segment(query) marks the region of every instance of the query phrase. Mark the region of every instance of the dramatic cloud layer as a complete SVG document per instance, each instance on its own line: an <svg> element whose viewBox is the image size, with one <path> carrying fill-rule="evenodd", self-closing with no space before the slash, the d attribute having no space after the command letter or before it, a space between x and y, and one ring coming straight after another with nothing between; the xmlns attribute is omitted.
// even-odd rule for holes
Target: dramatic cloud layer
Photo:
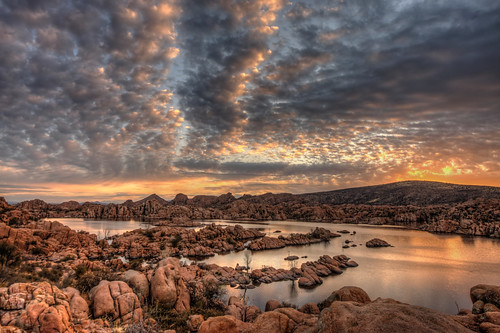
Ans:
<svg viewBox="0 0 500 333"><path fill-rule="evenodd" d="M40 197L56 201L68 196L79 199L120 200L153 192L169 196L181 191L189 194L286 192L307 192L409 179L423 179L500 186L500 3L488 0L427 1L407 0L360 1L201 0L45 1L0 0L0 192L13 200Z"/></svg>

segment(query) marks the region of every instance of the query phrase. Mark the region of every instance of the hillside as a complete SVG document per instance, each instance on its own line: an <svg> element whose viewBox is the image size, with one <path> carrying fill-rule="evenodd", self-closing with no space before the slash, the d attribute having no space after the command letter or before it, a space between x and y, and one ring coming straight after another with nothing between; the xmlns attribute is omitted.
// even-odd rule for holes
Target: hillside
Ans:
<svg viewBox="0 0 500 333"><path fill-rule="evenodd" d="M310 202L330 205L351 204L385 205L398 206L412 205L417 206L423 206L461 203L480 198L487 199L500 199L500 187L464 185L426 181L404 181L388 184L345 189L332 191L303 194L297 196L305 199Z"/></svg>

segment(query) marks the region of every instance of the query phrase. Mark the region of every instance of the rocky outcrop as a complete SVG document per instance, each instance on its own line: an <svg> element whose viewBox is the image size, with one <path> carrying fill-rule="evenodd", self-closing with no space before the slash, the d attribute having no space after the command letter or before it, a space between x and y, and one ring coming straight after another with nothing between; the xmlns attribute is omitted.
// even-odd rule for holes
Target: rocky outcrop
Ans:
<svg viewBox="0 0 500 333"><path fill-rule="evenodd" d="M149 297L149 282L147 278L143 273L133 270L127 270L123 275L123 279L134 291L141 301L142 305Z"/></svg>
<svg viewBox="0 0 500 333"><path fill-rule="evenodd" d="M332 232L326 229L317 227L311 232L304 234L293 233L288 236L281 236L281 234L278 238L270 237L266 236L257 240L252 241L248 247L251 251L257 251L273 249L282 248L286 246L292 246L305 245L327 241L335 237L340 237L340 235Z"/></svg>
<svg viewBox="0 0 500 333"><path fill-rule="evenodd" d="M75 321L81 321L85 320L89 318L89 307L85 299L81 297L80 293L77 289L70 287L64 288L64 293L68 296L70 309L72 316Z"/></svg>
<svg viewBox="0 0 500 333"><path fill-rule="evenodd" d="M90 292L91 307L94 318L99 318L105 316L109 317L114 323L123 324L129 324L139 322L143 320L143 311L140 305L140 302L137 296L129 286L123 281L110 281L103 280L95 287Z"/></svg>
<svg viewBox="0 0 500 333"><path fill-rule="evenodd" d="M237 333L245 331L248 328L249 324L243 322L230 315L226 315L224 316L212 317L203 322L199 328L198 333L216 333L220 332L231 333Z"/></svg>
<svg viewBox="0 0 500 333"><path fill-rule="evenodd" d="M46 282L38 283L16 283L7 288L0 288L0 325L16 327L23 330L33 332L49 332L68 333L73 332L72 314L70 308L70 300L68 296L56 287Z"/></svg>
<svg viewBox="0 0 500 333"><path fill-rule="evenodd" d="M180 264L178 259L172 258L168 258L160 261L151 279L151 296L153 303L160 303L168 308L173 308L180 312L186 311L190 309L190 296L180 272Z"/></svg>
<svg viewBox="0 0 500 333"><path fill-rule="evenodd" d="M366 242L365 246L370 248L379 247L390 247L391 245L385 241L381 239L377 238L375 238Z"/></svg>
<svg viewBox="0 0 500 333"><path fill-rule="evenodd" d="M322 307L328 307L335 301L349 301L358 303L362 304L366 304L371 302L371 300L367 293L362 289L358 287L352 286L345 286L340 289L333 292L326 300L322 302Z"/></svg>
<svg viewBox="0 0 500 333"><path fill-rule="evenodd" d="M265 312L272 311L280 307L280 305L281 305L279 301L274 299L271 299L266 302L265 308Z"/></svg>
<svg viewBox="0 0 500 333"><path fill-rule="evenodd" d="M422 307L405 304L389 299L378 299L373 302L364 304L355 302L333 302L330 307L323 310L318 321L318 332L350 332L354 333L359 332L399 332L403 333L424 332L455 332L460 333L473 332L454 320L452 316L446 315L433 310Z"/></svg>
<svg viewBox="0 0 500 333"><path fill-rule="evenodd" d="M77 217L107 219L120 219L143 218L172 221L177 219L184 220L218 219L245 220L284 220L288 219L308 221L337 222L399 225L434 232L441 232L493 237L500 238L500 212L497 207L500 203L500 189L496 187L478 187L473 190L470 186L452 195L438 195L432 205L423 204L428 198L423 198L418 191L404 194L402 201L389 192L368 202L361 200L332 200L336 195L329 192L303 195L281 194L267 194L255 196L245 195L237 199L229 193L221 196L197 196L190 199L181 194L170 203L156 195L134 202L129 200L121 204L111 204L105 205L87 202L81 205L74 202L55 205L47 204L40 200L21 203L17 205L18 210L28 210L37 217ZM401 188L397 186L384 189L398 192ZM402 205L401 202L406 202L413 197L412 203ZM422 183L416 186L426 188L426 184ZM403 185L405 191L412 186ZM376 188L370 188L363 191L372 191ZM356 193L361 189L350 189ZM450 183L445 186L458 186ZM450 201L453 196L459 198Z"/></svg>
<svg viewBox="0 0 500 333"><path fill-rule="evenodd" d="M341 270L350 267L356 267L357 263L353 262L348 257L344 255L340 255L332 257L325 255L320 257L318 261L312 262L307 262L301 265L302 277L298 280L299 287L303 287L308 288L313 287L323 282L321 277L325 277L331 275L340 274L344 271Z"/></svg>
<svg viewBox="0 0 500 333"><path fill-rule="evenodd" d="M482 332L493 333L500 332L500 286L481 284L471 287L470 296L473 303L472 314L476 315L475 320L479 325L479 327Z"/></svg>

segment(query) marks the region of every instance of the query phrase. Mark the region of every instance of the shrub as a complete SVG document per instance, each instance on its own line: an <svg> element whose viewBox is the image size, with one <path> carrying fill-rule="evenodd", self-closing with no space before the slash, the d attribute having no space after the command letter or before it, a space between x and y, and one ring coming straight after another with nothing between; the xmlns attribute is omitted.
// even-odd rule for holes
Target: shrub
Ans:
<svg viewBox="0 0 500 333"><path fill-rule="evenodd" d="M43 255L44 253L43 249L37 246L38 247L34 247L31 249L31 253L34 255Z"/></svg>
<svg viewBox="0 0 500 333"><path fill-rule="evenodd" d="M67 255L59 261L64 262L75 260L75 256L71 255Z"/></svg>
<svg viewBox="0 0 500 333"><path fill-rule="evenodd" d="M189 332L187 325L187 321L190 315L201 314L206 319L210 317L221 316L225 315L224 311L218 308L205 307L193 306L190 311L183 312L179 313L173 309L167 308L157 303L156 305L149 307L148 311L150 316L155 319L161 329L165 330L172 329L179 333L185 333Z"/></svg>
<svg viewBox="0 0 500 333"><path fill-rule="evenodd" d="M111 281L116 280L116 276L108 272L98 270L100 271L93 271L87 272L76 279L75 287L82 292L87 293L94 287L98 285L102 280L106 280Z"/></svg>
<svg viewBox="0 0 500 333"><path fill-rule="evenodd" d="M17 249L17 247L5 241L0 241L0 268L6 268L4 267L14 266L20 263L21 259L21 256Z"/></svg>
<svg viewBox="0 0 500 333"><path fill-rule="evenodd" d="M88 272L80 276L76 281L76 289L80 290L82 292L87 293L94 287L98 285L101 280L103 280L100 273Z"/></svg>
<svg viewBox="0 0 500 333"><path fill-rule="evenodd" d="M155 239L154 238L154 234L152 230L148 229L143 231L143 235L144 235L150 239L151 240Z"/></svg>
<svg viewBox="0 0 500 333"><path fill-rule="evenodd" d="M173 238L171 240L171 246L174 248L178 248L179 244L182 239L183 238L179 235L181 234L175 234Z"/></svg>
<svg viewBox="0 0 500 333"><path fill-rule="evenodd" d="M22 224L22 220L17 217L12 217L9 221L9 223L8 224L12 226L17 226Z"/></svg>
<svg viewBox="0 0 500 333"><path fill-rule="evenodd" d="M142 258L137 258L129 261L130 269L136 270L140 270L142 267L142 263L143 265L144 259Z"/></svg>
<svg viewBox="0 0 500 333"><path fill-rule="evenodd" d="M78 265L74 268L74 269L76 277L79 277L86 273L88 271L88 267L82 264Z"/></svg>
<svg viewBox="0 0 500 333"><path fill-rule="evenodd" d="M60 281L61 277L62 277L63 273L62 269L58 266L56 266L51 269L45 268L44 268L37 274L43 279L47 279L50 281L55 283Z"/></svg>

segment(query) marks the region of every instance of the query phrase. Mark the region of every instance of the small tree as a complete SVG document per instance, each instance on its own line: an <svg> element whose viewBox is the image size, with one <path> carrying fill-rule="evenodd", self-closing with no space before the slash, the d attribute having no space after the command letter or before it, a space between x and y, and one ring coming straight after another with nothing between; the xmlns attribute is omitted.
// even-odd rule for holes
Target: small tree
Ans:
<svg viewBox="0 0 500 333"><path fill-rule="evenodd" d="M245 268L248 276L250 265L252 261L252 256L250 252L248 251L246 251L244 256L244 260Z"/></svg>

